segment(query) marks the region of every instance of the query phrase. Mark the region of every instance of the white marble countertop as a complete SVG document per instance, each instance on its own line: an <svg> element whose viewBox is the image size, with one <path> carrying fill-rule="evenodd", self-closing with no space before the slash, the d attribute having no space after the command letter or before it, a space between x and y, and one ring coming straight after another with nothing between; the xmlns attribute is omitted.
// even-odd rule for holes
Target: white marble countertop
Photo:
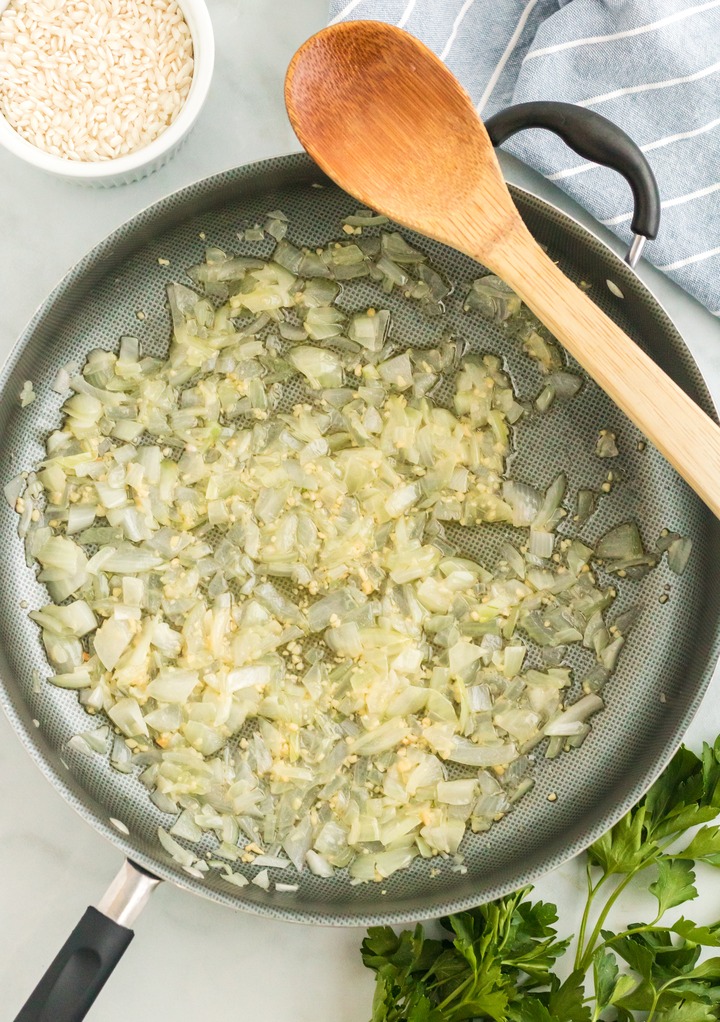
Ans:
<svg viewBox="0 0 720 1022"><path fill-rule="evenodd" d="M216 72L208 103L189 142L174 161L150 179L116 190L88 190L49 179L0 151L0 358L5 358L26 321L65 271L106 234L149 203L190 182L237 165L298 148L283 109L282 84L285 66L297 46L324 23L327 0L209 0L218 48ZM171 1017L178 1022L240 1015L258 1022L363 1022L369 1017L373 978L361 965L358 949L363 931L298 927L235 913L163 884L136 926L137 938L90 1015L95 1022ZM86 906L95 902L120 866L120 854L76 816L35 769L4 717L0 717L0 776L4 779L0 810L0 982L2 1018L13 1018ZM661 275L644 265L640 271L674 318L699 363L716 398L720 397L720 324ZM570 925L581 879L577 863L568 864L538 884L538 893L559 902ZM716 681L687 737L692 744L715 737L720 728ZM586 217L550 185L508 159L506 165L510 178ZM710 915L720 916L720 896L704 904Z"/></svg>

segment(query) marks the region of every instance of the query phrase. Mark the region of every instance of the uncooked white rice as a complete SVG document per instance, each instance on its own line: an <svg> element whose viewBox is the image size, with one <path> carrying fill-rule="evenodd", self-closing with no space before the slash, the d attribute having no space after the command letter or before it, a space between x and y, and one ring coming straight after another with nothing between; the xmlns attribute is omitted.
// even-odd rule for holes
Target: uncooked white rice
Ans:
<svg viewBox="0 0 720 1022"><path fill-rule="evenodd" d="M74 161L107 161L133 152L152 142L173 122L187 97L193 76L193 47L189 28L175 0L12 0L0 17L0 112L22 137L46 152Z"/></svg>

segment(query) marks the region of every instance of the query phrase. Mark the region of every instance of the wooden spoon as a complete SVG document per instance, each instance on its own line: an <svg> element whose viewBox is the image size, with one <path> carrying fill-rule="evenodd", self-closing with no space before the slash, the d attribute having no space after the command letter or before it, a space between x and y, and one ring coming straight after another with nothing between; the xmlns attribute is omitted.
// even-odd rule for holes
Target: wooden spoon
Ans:
<svg viewBox="0 0 720 1022"><path fill-rule="evenodd" d="M285 87L286 106L293 128L308 153L337 184L367 206L482 263L508 283L555 336L677 470L716 515L720 518L720 429L627 335L566 277L536 243L522 221L505 184L490 139L467 94L445 66L429 49L404 31L380 22L362 21L339 24L314 35L296 53L288 69Z"/></svg>

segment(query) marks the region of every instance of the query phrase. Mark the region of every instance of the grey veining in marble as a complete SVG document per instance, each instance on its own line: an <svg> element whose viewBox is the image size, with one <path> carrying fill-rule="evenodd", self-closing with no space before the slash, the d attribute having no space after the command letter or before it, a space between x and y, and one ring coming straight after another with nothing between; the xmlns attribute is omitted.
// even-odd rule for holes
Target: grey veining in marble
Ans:
<svg viewBox="0 0 720 1022"><path fill-rule="evenodd" d="M232 166L298 148L284 113L281 88L286 64L297 45L324 23L326 0L209 0L217 41L217 70L208 102L195 132L176 159L154 176L129 187L113 190L87 190L46 178L0 152L0 357L5 357L28 318L63 273L108 232L143 207L178 187ZM172 1018L177 1022L214 1018L250 1017L256 1022L362 1022L369 1017L372 982L359 960L360 930L308 929L234 913L163 885L136 926L137 938L89 1017L98 1022L127 1022L127 1018ZM88 903L96 901L120 865L118 854L71 811L35 769L2 716L0 719L0 1016L12 1018ZM658 273L644 266L641 271L683 331L716 397L720 397L720 324ZM583 880L579 863L574 861L541 882L538 893L572 907ZM557 201L583 219L584 215L547 183L509 159L504 164L512 180ZM692 741L713 737L720 729L715 686L691 730ZM704 876L707 894L703 907L707 918L720 916L720 899ZM638 901L628 909L628 919L643 909ZM564 907L563 916L573 922L572 911Z"/></svg>

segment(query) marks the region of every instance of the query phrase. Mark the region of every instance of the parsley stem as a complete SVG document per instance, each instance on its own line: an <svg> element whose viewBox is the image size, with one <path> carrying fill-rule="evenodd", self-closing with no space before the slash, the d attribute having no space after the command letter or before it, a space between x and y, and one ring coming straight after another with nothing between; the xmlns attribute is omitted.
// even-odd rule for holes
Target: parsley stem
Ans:
<svg viewBox="0 0 720 1022"><path fill-rule="evenodd" d="M438 1012L442 1012L446 1008L448 1004L454 1000L464 991L467 986L475 981L476 976L472 973L464 982L454 989L451 993L443 1002L438 1005L437 1010Z"/></svg>
<svg viewBox="0 0 720 1022"><path fill-rule="evenodd" d="M586 866L589 894L579 934L578 950L576 956L575 968L587 970L601 930L613 905L634 877L652 865L656 864L664 854L665 850L677 840L678 836L677 832L673 832L666 841L655 847L651 854L627 874L606 902L595 925L587 944L583 947L590 906L595 894L605 880L609 879L609 874L603 874L595 887L592 886L589 862ZM663 913L659 913L651 925L654 929Z"/></svg>
<svg viewBox="0 0 720 1022"><path fill-rule="evenodd" d="M653 995L653 1000L650 1009L646 1018L645 1022L651 1022L655 1014L660 994L661 991L655 991Z"/></svg>
<svg viewBox="0 0 720 1022"><path fill-rule="evenodd" d="M586 861L586 873L588 893L584 909L578 936L578 942L575 960L575 969L580 969L583 956L586 929L589 921L590 912L594 897L604 882L608 879L608 875L603 875L599 880L597 884L593 885L590 861Z"/></svg>
<svg viewBox="0 0 720 1022"><path fill-rule="evenodd" d="M673 933L672 929L669 927L655 925L656 923L651 924L635 926L612 935L609 939L600 943L597 947L602 948L610 947L615 941L640 933L652 931L653 932L660 932Z"/></svg>
<svg viewBox="0 0 720 1022"><path fill-rule="evenodd" d="M686 977L682 975L680 976L672 977L655 990L651 1007L646 1019L646 1022L651 1022L657 1008L657 1005L664 992L674 985L685 981Z"/></svg>
<svg viewBox="0 0 720 1022"><path fill-rule="evenodd" d="M596 943L609 913L618 898L634 877L636 871L631 871L626 875L606 901L604 905L583 951L579 953L580 957L577 967L585 972L590 966ZM594 889L593 894L597 891L603 882L609 878L609 874L604 874Z"/></svg>

